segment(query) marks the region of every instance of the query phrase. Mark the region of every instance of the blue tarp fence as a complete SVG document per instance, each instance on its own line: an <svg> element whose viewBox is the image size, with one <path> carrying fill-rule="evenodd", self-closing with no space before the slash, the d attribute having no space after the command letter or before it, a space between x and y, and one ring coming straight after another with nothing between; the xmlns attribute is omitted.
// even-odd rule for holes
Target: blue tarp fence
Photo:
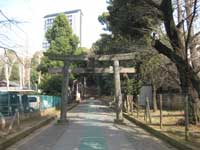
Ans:
<svg viewBox="0 0 200 150"><path fill-rule="evenodd" d="M40 95L40 109L43 110L49 108L55 108L53 107L58 108L59 108L61 99L61 97L57 96L52 96L44 95Z"/></svg>

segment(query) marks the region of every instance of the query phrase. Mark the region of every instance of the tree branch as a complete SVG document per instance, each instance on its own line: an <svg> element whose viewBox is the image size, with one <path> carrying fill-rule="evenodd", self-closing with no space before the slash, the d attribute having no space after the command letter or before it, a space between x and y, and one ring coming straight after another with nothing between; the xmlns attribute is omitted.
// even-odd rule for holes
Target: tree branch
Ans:
<svg viewBox="0 0 200 150"><path fill-rule="evenodd" d="M177 73L176 73L173 71L166 68L166 66L159 65L164 71L165 69L165 73L167 73L167 74L170 78L172 80L179 86L180 86L180 80L179 82L178 77Z"/></svg>
<svg viewBox="0 0 200 150"><path fill-rule="evenodd" d="M194 42L194 45L196 43L197 44L195 41L197 41L199 37L200 40L199 34L200 36L200 31L198 32L193 36L192 35L191 40L192 44Z"/></svg>
<svg viewBox="0 0 200 150"><path fill-rule="evenodd" d="M162 14L163 12L164 22L165 28L168 36L170 40L170 42L173 48L175 53L182 57L185 57L184 50L184 41L181 40L182 36L182 34L178 32L178 30L175 24L175 22L173 16L172 0L162 0L161 8Z"/></svg>
<svg viewBox="0 0 200 150"><path fill-rule="evenodd" d="M178 70L180 78L181 84L183 84L183 85L180 86L185 86L184 84L181 80L184 80L184 76L187 74L189 74L188 79L189 77L194 87L197 91L200 96L200 79L197 75L195 71L193 69L184 58L183 58L175 53L172 49L168 48L168 47L158 40L154 40L153 42L152 40L152 46L160 53L166 56L173 62L174 62ZM186 70L187 68L187 72Z"/></svg>
<svg viewBox="0 0 200 150"><path fill-rule="evenodd" d="M197 8L197 0L194 1L194 6L191 20L189 26L188 30L187 34L188 32L185 44L185 48L186 60L188 56L188 48L189 42L191 38L191 34L192 26L195 16Z"/></svg>

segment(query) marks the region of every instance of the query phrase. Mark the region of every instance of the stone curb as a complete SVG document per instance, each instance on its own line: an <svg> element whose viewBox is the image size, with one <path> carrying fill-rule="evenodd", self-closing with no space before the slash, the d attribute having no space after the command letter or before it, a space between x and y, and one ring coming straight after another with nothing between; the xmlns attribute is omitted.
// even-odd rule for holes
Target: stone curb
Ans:
<svg viewBox="0 0 200 150"><path fill-rule="evenodd" d="M123 116L128 120L142 128L156 137L168 143L174 147L180 150L196 150L198 149L189 145L187 145L178 141L177 140L170 137L160 132L145 124L137 120L130 116L126 113L123 113Z"/></svg>
<svg viewBox="0 0 200 150"><path fill-rule="evenodd" d="M24 130L19 132L19 133L14 134L7 137L6 138L6 139L0 142L0 150L3 150L7 148L20 140L25 137L29 135L36 130L48 124L57 117L50 117L46 119L42 121L41 121L33 126L25 129ZM68 108L68 112L69 111L78 105L79 104L75 104L71 106Z"/></svg>

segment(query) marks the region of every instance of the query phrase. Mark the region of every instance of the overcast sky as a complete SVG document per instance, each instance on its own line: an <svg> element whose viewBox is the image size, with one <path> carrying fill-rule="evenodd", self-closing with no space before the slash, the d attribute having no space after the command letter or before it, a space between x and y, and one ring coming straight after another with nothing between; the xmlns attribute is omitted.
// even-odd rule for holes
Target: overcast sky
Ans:
<svg viewBox="0 0 200 150"><path fill-rule="evenodd" d="M24 23L19 24L19 27L11 26L12 31L8 31L8 27L5 32L1 27L0 30L0 35L3 31L10 35L12 34L14 35L10 37L12 42L25 47L28 47L28 53L31 54L36 51L41 50L44 33L44 22L43 17L48 14L67 11L77 9L81 9L83 13L83 33L82 46L90 48L93 42L99 39L99 35L104 32L102 29L102 25L98 22L97 18L102 12L107 11L107 7L106 0L0 0L0 8L4 14L11 19L15 19L24 22ZM17 47L18 52L24 53L25 49ZM18 28L24 29L25 33L24 33ZM0 15L0 21L4 18Z"/></svg>

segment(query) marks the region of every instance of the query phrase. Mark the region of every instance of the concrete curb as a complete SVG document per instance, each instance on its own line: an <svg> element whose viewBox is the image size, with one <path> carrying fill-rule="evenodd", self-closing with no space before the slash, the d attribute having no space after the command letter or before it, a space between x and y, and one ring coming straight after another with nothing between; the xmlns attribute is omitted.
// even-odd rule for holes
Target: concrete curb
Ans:
<svg viewBox="0 0 200 150"><path fill-rule="evenodd" d="M33 126L25 129L15 134L9 136L4 139L6 140L1 141L0 144L0 150L3 150L7 148L20 140L25 137L29 135L36 130L48 124L57 117L50 117L46 119L41 121ZM68 109L68 111L72 110L72 109L78 105L79 104L75 104L71 106Z"/></svg>
<svg viewBox="0 0 200 150"><path fill-rule="evenodd" d="M123 113L123 116L128 120L132 122L142 128L156 137L168 143L178 149L183 150L196 150L198 149L189 145L187 145L178 141L177 140L170 137L160 132L145 124L137 120L130 116L126 113Z"/></svg>

